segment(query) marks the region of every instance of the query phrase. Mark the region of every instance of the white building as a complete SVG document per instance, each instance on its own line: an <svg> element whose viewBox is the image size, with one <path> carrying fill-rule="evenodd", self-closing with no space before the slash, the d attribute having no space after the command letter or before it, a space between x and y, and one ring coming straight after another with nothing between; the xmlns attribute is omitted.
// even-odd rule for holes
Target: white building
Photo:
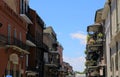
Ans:
<svg viewBox="0 0 120 77"><path fill-rule="evenodd" d="M103 14L104 13L103 19L105 20L105 27L106 43L106 62L107 66L106 64L107 68L106 73L107 73L107 77L120 77L120 0L107 0L105 6Z"/></svg>

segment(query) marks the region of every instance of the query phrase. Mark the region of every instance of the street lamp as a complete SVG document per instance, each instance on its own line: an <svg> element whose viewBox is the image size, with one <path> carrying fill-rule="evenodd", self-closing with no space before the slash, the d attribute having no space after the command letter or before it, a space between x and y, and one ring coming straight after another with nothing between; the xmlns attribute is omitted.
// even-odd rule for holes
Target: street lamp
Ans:
<svg viewBox="0 0 120 77"><path fill-rule="evenodd" d="M2 27L2 23L0 23L0 27Z"/></svg>

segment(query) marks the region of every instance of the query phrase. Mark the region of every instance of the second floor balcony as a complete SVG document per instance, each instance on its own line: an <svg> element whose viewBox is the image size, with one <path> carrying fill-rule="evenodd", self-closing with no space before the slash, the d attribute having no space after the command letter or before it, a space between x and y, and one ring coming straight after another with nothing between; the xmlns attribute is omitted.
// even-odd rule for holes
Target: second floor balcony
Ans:
<svg viewBox="0 0 120 77"><path fill-rule="evenodd" d="M27 50L29 49L28 45L27 45L24 43L22 43L24 42L14 37L6 36L0 34L0 43L1 41L0 45L2 45L2 47L6 47L13 48L15 50L20 51L18 52L23 52L29 54L29 52Z"/></svg>
<svg viewBox="0 0 120 77"><path fill-rule="evenodd" d="M56 51L52 51L43 55L46 55L44 57L45 61L45 65L51 67L59 67L60 66L59 53Z"/></svg>
<svg viewBox="0 0 120 77"><path fill-rule="evenodd" d="M47 52L48 50L48 46L47 45L42 42L44 41L39 40L35 40L35 36L34 38L30 33L27 33L26 38L27 36L27 40L31 41L34 45L35 43L35 47L37 47L45 49Z"/></svg>

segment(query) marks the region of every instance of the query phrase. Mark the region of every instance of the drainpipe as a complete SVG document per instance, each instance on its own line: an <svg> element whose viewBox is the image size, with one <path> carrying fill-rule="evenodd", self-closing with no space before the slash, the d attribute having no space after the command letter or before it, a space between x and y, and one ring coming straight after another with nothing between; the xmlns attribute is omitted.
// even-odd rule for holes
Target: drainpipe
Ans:
<svg viewBox="0 0 120 77"><path fill-rule="evenodd" d="M112 39L112 23L111 20L112 22L111 11L111 0L108 0L108 4L110 12L110 42ZM110 73L111 71L112 66L111 63L111 47L110 49ZM112 75L111 74L111 76L112 76Z"/></svg>
<svg viewBox="0 0 120 77"><path fill-rule="evenodd" d="M110 38L112 41L112 20L111 13L112 15L111 11L112 13L111 8L111 0L108 0L108 2L110 13Z"/></svg>

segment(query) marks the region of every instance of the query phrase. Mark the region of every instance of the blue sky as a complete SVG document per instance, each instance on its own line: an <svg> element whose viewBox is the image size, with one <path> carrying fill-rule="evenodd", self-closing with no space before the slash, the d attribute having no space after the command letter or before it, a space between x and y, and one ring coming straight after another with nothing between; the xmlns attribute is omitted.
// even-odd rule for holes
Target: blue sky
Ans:
<svg viewBox="0 0 120 77"><path fill-rule="evenodd" d="M77 71L83 71L85 67L84 64L85 60L85 56L84 52L85 48L85 42L87 31L86 33L87 26L92 24L94 23L94 19L96 10L103 8L106 0L30 0L30 7L34 9L39 15L43 20L45 22L46 26L52 26L54 29L57 35L58 40L62 45L64 48L63 52L64 60L64 61L68 62L72 65L74 70Z"/></svg>

